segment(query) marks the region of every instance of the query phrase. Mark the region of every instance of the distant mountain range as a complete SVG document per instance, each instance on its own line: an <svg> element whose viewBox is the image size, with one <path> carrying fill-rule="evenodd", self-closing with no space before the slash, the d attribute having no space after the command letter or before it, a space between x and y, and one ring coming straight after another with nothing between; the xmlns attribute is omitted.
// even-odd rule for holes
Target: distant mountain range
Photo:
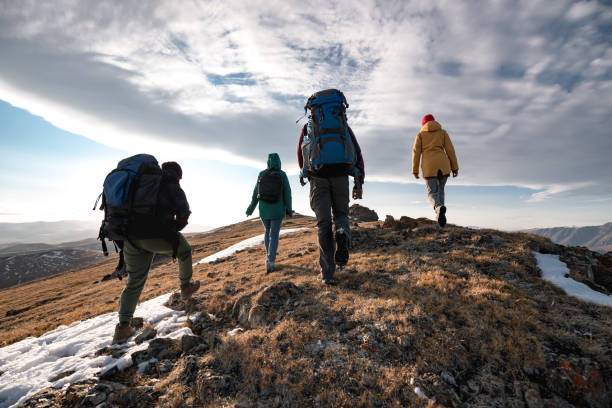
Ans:
<svg viewBox="0 0 612 408"><path fill-rule="evenodd" d="M584 246L592 250L602 252L612 251L612 221L603 225L597 226L573 227L561 227L533 229L525 230L527 232L543 236L550 238L554 242L562 245L571 246Z"/></svg>

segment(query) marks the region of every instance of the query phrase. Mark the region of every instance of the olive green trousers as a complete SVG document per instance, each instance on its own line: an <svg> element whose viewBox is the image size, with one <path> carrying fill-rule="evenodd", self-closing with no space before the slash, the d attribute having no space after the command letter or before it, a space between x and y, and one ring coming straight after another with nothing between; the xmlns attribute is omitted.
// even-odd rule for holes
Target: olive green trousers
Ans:
<svg viewBox="0 0 612 408"><path fill-rule="evenodd" d="M120 297L119 314L119 323L129 323L133 317L138 301L147 279L149 270L153 261L155 254L160 254L173 255L172 243L168 240L159 238L160 239L149 239L124 241L124 258L128 275L127 283ZM183 235L179 233L179 243L176 255L178 260L179 278L181 285L189 283L192 276L192 258L191 247Z"/></svg>

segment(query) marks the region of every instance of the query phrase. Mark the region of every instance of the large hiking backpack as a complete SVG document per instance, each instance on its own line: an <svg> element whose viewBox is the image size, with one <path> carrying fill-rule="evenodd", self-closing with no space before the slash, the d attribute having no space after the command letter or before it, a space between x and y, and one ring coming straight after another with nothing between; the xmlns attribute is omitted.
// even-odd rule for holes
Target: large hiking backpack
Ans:
<svg viewBox="0 0 612 408"><path fill-rule="evenodd" d="M282 176L280 170L274 169L266 169L258 180L258 192L257 197L260 201L269 202L277 202L281 199L283 186Z"/></svg>
<svg viewBox="0 0 612 408"><path fill-rule="evenodd" d="M331 172L338 174L354 174L356 161L355 148L349 133L346 115L346 110L349 106L343 93L335 89L327 89L313 94L308 100L304 108L310 110L307 131L301 146L305 175L319 175Z"/></svg>
<svg viewBox="0 0 612 408"><path fill-rule="evenodd" d="M98 237L101 241L104 255L108 255L105 239L111 240L121 249L120 260L115 273L120 279L124 272L123 255L123 240L151 238L160 227L157 211L158 196L163 173L155 157L147 154L139 154L120 161L115 169L110 172L106 177L103 184L103 191L97 199L102 199L100 210L104 210L104 216Z"/></svg>

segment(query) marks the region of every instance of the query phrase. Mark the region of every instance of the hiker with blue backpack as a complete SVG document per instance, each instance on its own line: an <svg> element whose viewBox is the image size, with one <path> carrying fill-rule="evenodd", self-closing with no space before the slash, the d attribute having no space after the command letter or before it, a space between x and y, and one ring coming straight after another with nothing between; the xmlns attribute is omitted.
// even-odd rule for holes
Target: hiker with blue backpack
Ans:
<svg viewBox="0 0 612 408"><path fill-rule="evenodd" d="M416 136L413 148L413 155L412 172L415 178L419 179L419 164L422 156L422 168L423 176L425 180L428 194L428 198L434 209L438 223L441 227L445 226L447 221L446 214L447 209L445 205L445 186L448 178L452 171L453 177L457 177L458 173L458 163L453 145L448 134L434 118L432 114L426 114L422 120L422 127L420 131Z"/></svg>
<svg viewBox="0 0 612 408"><path fill-rule="evenodd" d="M116 326L112 344L125 342L136 332L131 323L140 295L145 285L152 262L156 254L167 254L178 260L181 297L187 301L200 287L200 281L192 281L192 257L190 245L180 232L187 224L191 212L184 192L180 186L183 171L177 162L166 162L160 167L153 155L139 154L120 161L117 167L105 178L100 209L106 211L99 234L105 255L108 254L104 239L112 240L121 250L117 275L121 280L123 266L128 276L127 284L121 294L118 314L119 322Z"/></svg>
<svg viewBox="0 0 612 408"><path fill-rule="evenodd" d="M265 229L264 242L267 254L266 259L266 273L273 272L276 267L275 263L281 225L284 217L287 218L291 217L293 213L292 207L291 188L286 173L281 170L281 161L278 153L270 153L267 162L267 169L260 172L252 196L252 200L246 211L247 216L251 215L259 202L259 214Z"/></svg>
<svg viewBox="0 0 612 408"><path fill-rule="evenodd" d="M300 184L305 185L304 178L310 181L310 205L317 218L319 249L319 260L321 271L319 279L329 286L337 284L334 274L337 266L342 268L348 263L351 237L349 223L349 175L354 177L353 199L361 199L364 179L364 163L360 147L353 132L347 123L346 110L349 105L343 93L335 89L328 89L314 94L309 98L304 108L305 112L309 111L308 121L301 129L297 149L297 158L300 169ZM335 234L332 228L332 221L335 228Z"/></svg>

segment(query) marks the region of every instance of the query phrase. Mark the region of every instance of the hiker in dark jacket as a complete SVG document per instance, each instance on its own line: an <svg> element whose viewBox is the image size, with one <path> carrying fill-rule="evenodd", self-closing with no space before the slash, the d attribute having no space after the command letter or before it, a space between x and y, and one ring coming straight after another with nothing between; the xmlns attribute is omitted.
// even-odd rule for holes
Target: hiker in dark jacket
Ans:
<svg viewBox="0 0 612 408"><path fill-rule="evenodd" d="M192 259L191 248L183 235L179 232L187 225L190 212L189 206L184 192L180 186L179 182L182 177L182 170L179 164L175 162L167 162L162 164L162 177L158 199L159 224L155 225L154 231L150 230L146 232L147 239L135 239L124 240L124 255L128 280L126 286L121 295L119 310L119 323L116 327L112 343L123 343L136 332L130 324L132 318L141 293L147 280L149 270L155 254L159 253L173 256L178 259L180 288L183 299L188 299L200 288L200 281L191 281L192 273Z"/></svg>
<svg viewBox="0 0 612 408"><path fill-rule="evenodd" d="M332 285L338 284L334 277L336 265L342 267L346 265L349 258L350 232L348 212L349 208L349 179L344 168L328 167L317 173L317 176L310 176L310 205L316 216L317 220L319 248L319 261L321 268L321 274L320 278L325 284ZM362 199L362 185L365 177L364 162L360 147L351 128L347 127L355 149L356 159L356 166L358 172L352 193L353 199ZM297 150L297 158L300 169L304 167L302 148L302 143L307 132L307 123L302 128L298 141ZM332 232L332 219L335 226L335 238Z"/></svg>
<svg viewBox="0 0 612 408"><path fill-rule="evenodd" d="M278 153L269 153L267 164L267 169L259 173L257 182L253 191L251 203L246 211L247 216L251 215L259 202L260 217L265 228L264 242L267 254L266 263L266 274L275 270L275 262L279 238L279 234L283 219L283 217L289 218L293 215L292 205L291 190L289 182L285 172L281 170L281 161ZM260 183L265 175L271 171L276 172L280 183L278 200L272 202L263 200L263 197L259 197L260 189ZM274 178L270 180L278 180Z"/></svg>

